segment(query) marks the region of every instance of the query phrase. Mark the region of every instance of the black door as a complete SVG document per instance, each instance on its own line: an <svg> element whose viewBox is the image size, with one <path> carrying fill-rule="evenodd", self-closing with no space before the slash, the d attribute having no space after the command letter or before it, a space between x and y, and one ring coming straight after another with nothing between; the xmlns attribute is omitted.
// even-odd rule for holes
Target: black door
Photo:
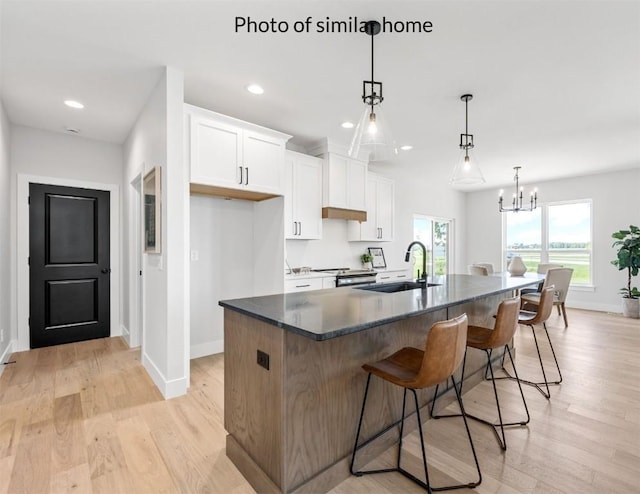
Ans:
<svg viewBox="0 0 640 494"><path fill-rule="evenodd" d="M30 250L30 347L34 348L110 336L110 237L109 226L110 196L108 191L35 184L30 184L30 208L29 212Z"/></svg>

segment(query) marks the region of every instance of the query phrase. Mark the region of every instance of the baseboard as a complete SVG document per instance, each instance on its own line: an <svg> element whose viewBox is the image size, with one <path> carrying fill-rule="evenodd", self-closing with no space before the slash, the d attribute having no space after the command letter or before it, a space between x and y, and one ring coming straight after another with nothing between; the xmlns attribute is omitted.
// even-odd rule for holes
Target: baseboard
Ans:
<svg viewBox="0 0 640 494"><path fill-rule="evenodd" d="M589 310L603 312L607 312L617 314L622 314L622 301L618 304L604 304L588 302L573 302L569 305L567 302L565 306L569 309L573 308L578 309Z"/></svg>
<svg viewBox="0 0 640 494"><path fill-rule="evenodd" d="M126 342L131 349L130 333L127 327L122 324L120 326L121 333L120 336L122 336Z"/></svg>
<svg viewBox="0 0 640 494"><path fill-rule="evenodd" d="M10 340L7 347L0 357L0 376L6 366L7 365L1 365L5 362L7 362L10 356L14 351L13 349L15 345L15 340Z"/></svg>
<svg viewBox="0 0 640 494"><path fill-rule="evenodd" d="M158 388L165 399L171 399L186 394L188 386L188 381L186 377L178 378L180 379L167 380L163 374L145 352L142 356L142 364L156 386Z"/></svg>
<svg viewBox="0 0 640 494"><path fill-rule="evenodd" d="M195 345L191 345L190 350L190 359L194 359L202 357L216 354L224 352L224 340L222 339Z"/></svg>

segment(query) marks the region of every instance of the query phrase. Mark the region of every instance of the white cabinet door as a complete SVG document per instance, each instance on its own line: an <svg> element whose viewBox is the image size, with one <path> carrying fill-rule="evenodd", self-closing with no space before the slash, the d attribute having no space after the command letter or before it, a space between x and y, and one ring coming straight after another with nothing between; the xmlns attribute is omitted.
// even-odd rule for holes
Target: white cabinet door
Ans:
<svg viewBox="0 0 640 494"><path fill-rule="evenodd" d="M242 131L236 127L207 118L190 115L191 183L209 184L232 188L241 188L240 177L240 167L242 152Z"/></svg>
<svg viewBox="0 0 640 494"><path fill-rule="evenodd" d="M244 184L246 188L254 191L277 194L282 194L282 181L284 158L284 146L282 142L254 132L243 131L243 150Z"/></svg>
<svg viewBox="0 0 640 494"><path fill-rule="evenodd" d="M394 181L382 177L378 177L376 191L376 222L379 229L379 239L385 241L391 241L394 237Z"/></svg>
<svg viewBox="0 0 640 494"><path fill-rule="evenodd" d="M348 232L348 239L351 241L391 241L394 237L394 181L385 177L369 172L367 180L366 201L367 221L360 223L353 221L349 221Z"/></svg>
<svg viewBox="0 0 640 494"><path fill-rule="evenodd" d="M294 185L295 153L287 150L285 154L284 187L284 221L285 239L290 239L294 238L297 231L297 223L295 223L296 219L294 219L294 194L295 196Z"/></svg>
<svg viewBox="0 0 640 494"><path fill-rule="evenodd" d="M378 283L388 283L406 281L411 281L411 274L410 270L388 270L379 272L377 278Z"/></svg>
<svg viewBox="0 0 640 494"><path fill-rule="evenodd" d="M297 238L308 239L318 239L322 238L322 209L321 202L322 180L322 161L312 157L302 157L296 164L294 178L294 213L298 223Z"/></svg>
<svg viewBox="0 0 640 494"><path fill-rule="evenodd" d="M323 278L301 278L299 279L288 279L284 281L284 289L285 293L297 292L315 290L323 288Z"/></svg>
<svg viewBox="0 0 640 494"><path fill-rule="evenodd" d="M379 231L377 226L376 213L377 181L371 177L367 181L365 209L367 212L367 221L361 223L353 222L356 226L359 225L358 231L352 240L379 240Z"/></svg>
<svg viewBox="0 0 640 494"><path fill-rule="evenodd" d="M287 150L286 155L285 226L285 235L287 239L320 239L322 235L322 219L321 215L322 203L322 160L309 156Z"/></svg>

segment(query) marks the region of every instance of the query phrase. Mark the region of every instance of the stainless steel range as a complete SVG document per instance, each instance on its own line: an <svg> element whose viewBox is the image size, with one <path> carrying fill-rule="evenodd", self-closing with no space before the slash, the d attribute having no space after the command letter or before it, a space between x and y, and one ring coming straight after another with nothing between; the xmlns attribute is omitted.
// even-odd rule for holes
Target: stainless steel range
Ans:
<svg viewBox="0 0 640 494"><path fill-rule="evenodd" d="M327 269L314 269L315 272L319 272L336 273L336 287L363 285L376 283L377 272L370 270L363 270L344 268L331 268Z"/></svg>

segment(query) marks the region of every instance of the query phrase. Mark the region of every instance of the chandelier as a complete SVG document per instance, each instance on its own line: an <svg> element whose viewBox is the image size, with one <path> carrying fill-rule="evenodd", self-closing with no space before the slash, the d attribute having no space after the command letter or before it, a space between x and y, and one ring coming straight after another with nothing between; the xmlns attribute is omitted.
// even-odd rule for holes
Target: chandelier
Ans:
<svg viewBox="0 0 640 494"><path fill-rule="evenodd" d="M499 200L499 211L503 212L534 211L537 206L537 188L534 188L530 193L529 201L523 207L523 187L519 186L519 174L520 166L514 166L515 174L514 178L515 184L515 191L512 197L511 207L503 208L503 195L504 191L500 189Z"/></svg>

